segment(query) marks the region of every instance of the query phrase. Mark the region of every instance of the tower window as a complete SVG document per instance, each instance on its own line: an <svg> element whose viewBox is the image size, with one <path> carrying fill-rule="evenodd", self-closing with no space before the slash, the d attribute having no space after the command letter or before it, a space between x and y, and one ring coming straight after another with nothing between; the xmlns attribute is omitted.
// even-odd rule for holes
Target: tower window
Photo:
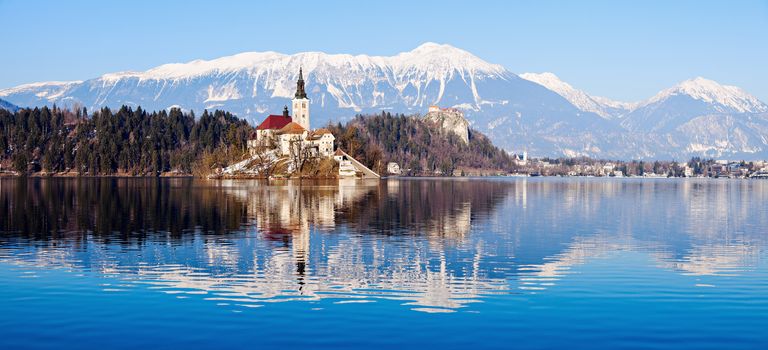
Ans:
<svg viewBox="0 0 768 350"><path fill-rule="evenodd" d="M306 103L302 103L302 107L305 108L306 108Z"/></svg>

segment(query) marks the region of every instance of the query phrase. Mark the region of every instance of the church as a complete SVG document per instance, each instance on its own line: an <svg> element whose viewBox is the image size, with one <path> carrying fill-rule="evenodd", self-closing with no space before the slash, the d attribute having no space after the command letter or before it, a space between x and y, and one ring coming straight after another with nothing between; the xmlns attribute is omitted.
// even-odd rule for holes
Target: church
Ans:
<svg viewBox="0 0 768 350"><path fill-rule="evenodd" d="M287 156L301 152L307 152L314 157L332 157L335 138L329 130L323 128L315 130L310 130L310 101L306 93L302 68L300 68L297 83L296 91L292 100L292 115L290 115L286 105L281 115L268 115L248 140L248 151L253 155L262 150L270 150L275 149L281 156Z"/></svg>

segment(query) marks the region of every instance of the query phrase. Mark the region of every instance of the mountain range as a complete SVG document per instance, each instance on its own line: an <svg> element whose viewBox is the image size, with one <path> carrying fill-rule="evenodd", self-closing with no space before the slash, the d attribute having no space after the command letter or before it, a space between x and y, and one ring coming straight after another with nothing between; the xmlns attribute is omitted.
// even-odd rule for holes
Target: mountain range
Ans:
<svg viewBox="0 0 768 350"><path fill-rule="evenodd" d="M299 68L303 67L311 108L312 127L320 127L328 123L347 120L356 114L388 112L425 114L430 104L461 109L472 127L488 135L495 144L511 152L527 151L534 156L583 156L624 159L684 159L691 156L746 159L768 158L768 106L743 90L702 78L687 80L644 101L628 103L590 95L562 81L552 73L526 73L518 75L500 65L489 63L466 51L447 45L425 43L411 51L391 56L346 55L308 52L289 55L272 52L250 52L214 59L162 65L146 71L111 73L83 81L33 83L0 90L0 97L20 106L58 105L87 107L91 110L104 106L117 107L121 105L138 106L152 110L178 108L200 112L204 109L225 109L257 125L267 114L280 112L293 96Z"/></svg>

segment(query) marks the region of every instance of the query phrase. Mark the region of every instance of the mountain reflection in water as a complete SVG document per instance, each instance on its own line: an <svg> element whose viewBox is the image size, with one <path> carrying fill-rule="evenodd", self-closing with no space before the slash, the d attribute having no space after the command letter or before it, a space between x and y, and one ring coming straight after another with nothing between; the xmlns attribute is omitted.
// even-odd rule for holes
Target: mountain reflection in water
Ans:
<svg viewBox="0 0 768 350"><path fill-rule="evenodd" d="M765 251L768 216L764 203L768 202L768 183L755 181L656 181L605 179L513 179L408 180L317 182L206 181L179 179L1 179L0 188L0 263L32 268L59 268L119 279L120 285L105 285L105 291L128 291L132 288L149 288L179 296L200 295L211 302L244 307L259 307L271 302L333 300L339 303L397 300L414 311L452 312L496 295L547 292L575 266L623 252L642 252L653 258L655 268L702 276L736 275L755 268Z"/></svg>

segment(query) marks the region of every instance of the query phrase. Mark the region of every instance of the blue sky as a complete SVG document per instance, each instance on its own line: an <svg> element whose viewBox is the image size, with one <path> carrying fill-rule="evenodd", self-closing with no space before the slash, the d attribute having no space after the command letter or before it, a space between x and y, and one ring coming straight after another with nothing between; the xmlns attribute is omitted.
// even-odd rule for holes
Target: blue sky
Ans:
<svg viewBox="0 0 768 350"><path fill-rule="evenodd" d="M492 63L499 63L516 73L550 71L575 86L593 94L629 101L645 98L682 80L699 76L742 87L768 103L768 0L738 1L462 1L284 1L267 3L238 1L70 1L0 0L0 36L4 50L0 57L0 89L34 81L88 79L109 72L128 70L145 70L164 63L183 62L199 58L209 59L241 52L271 50L286 53L306 51L382 55L390 55L410 50L426 41L445 43L467 50Z"/></svg>

